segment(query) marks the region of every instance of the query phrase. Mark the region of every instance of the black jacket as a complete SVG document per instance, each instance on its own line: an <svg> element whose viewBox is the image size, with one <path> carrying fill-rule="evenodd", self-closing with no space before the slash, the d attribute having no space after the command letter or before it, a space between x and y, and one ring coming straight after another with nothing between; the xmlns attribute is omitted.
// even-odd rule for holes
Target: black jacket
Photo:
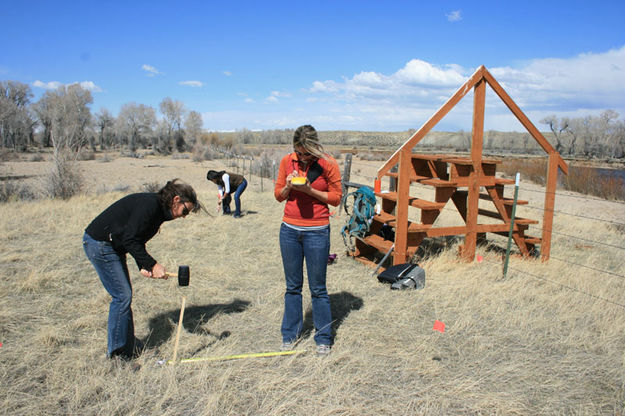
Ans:
<svg viewBox="0 0 625 416"><path fill-rule="evenodd" d="M171 209L162 205L156 193L136 193L124 197L111 205L95 218L84 231L94 239L100 241L110 241L114 249L121 255L128 253L134 258L139 268L151 271L153 266L158 262L150 256L146 250L145 245L158 231L162 223L173 219Z"/></svg>

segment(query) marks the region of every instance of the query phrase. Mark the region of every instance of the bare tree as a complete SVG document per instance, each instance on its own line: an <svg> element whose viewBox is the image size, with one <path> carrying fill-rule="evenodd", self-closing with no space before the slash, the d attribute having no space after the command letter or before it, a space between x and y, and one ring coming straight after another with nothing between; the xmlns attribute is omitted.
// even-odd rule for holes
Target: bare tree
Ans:
<svg viewBox="0 0 625 416"><path fill-rule="evenodd" d="M29 108L30 100L33 96L30 87L26 84L15 81L0 81L0 145L2 148L9 147L26 149L30 143L33 134L35 123Z"/></svg>
<svg viewBox="0 0 625 416"><path fill-rule="evenodd" d="M114 144L114 131L115 119L107 109L101 108L99 112L95 116L95 123L98 133L98 137L100 148L101 150L105 150Z"/></svg>
<svg viewBox="0 0 625 416"><path fill-rule="evenodd" d="M51 196L67 199L79 192L82 186L82 177L74 164L80 149L88 143L92 118L89 106L93 100L90 91L83 89L78 83L67 86L61 86L54 91L47 91L36 105L36 111L44 128L48 130L49 137L53 147L53 169L49 177L49 187L48 191Z"/></svg>
<svg viewBox="0 0 625 416"><path fill-rule="evenodd" d="M182 132L182 123L186 110L184 104L180 101L171 99L170 97L165 97L158 106L163 116L162 125L162 130L165 136L164 138L166 142L164 147L162 143L159 147L163 148L172 149L172 142L176 147L178 151L182 151L186 150L186 145L184 140L184 136Z"/></svg>
<svg viewBox="0 0 625 416"><path fill-rule="evenodd" d="M550 115L540 120L540 123L548 125L556 141L555 148L559 153L563 153L565 150L565 145L563 142L563 133L568 129L570 121L564 117L561 121L556 115ZM569 153L573 151L569 146Z"/></svg>
<svg viewBox="0 0 625 416"><path fill-rule="evenodd" d="M156 123L155 111L152 107L141 104L132 103L128 103L123 105L117 118L116 127L119 137L125 137L128 147L131 152L135 152L139 146L146 147L152 137Z"/></svg>
<svg viewBox="0 0 625 416"><path fill-rule="evenodd" d="M202 132L203 121L200 113L195 111L190 111L186 117L184 125L186 140L189 146L193 147L199 140L200 136Z"/></svg>
<svg viewBox="0 0 625 416"><path fill-rule="evenodd" d="M589 116L577 118L565 118L559 119L555 116L546 117L541 122L549 125L557 143L555 148L560 152L567 151L568 154L580 154L586 157L604 157L621 158L625 156L625 122L619 119L619 114L612 110L606 110L598 116Z"/></svg>

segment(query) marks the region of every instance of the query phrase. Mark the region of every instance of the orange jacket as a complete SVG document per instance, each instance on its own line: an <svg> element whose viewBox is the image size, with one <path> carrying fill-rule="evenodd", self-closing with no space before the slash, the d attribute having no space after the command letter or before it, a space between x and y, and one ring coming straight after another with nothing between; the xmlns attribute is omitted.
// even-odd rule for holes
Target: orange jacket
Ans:
<svg viewBox="0 0 625 416"><path fill-rule="evenodd" d="M315 198L292 188L287 198L283 219L286 223L298 226L313 226L329 224L329 211L328 204L335 206L339 205L342 195L341 174L337 162L328 155L326 159L318 159L317 162L323 171L319 177L312 182L311 187L320 191L327 192L328 199L327 203L322 202ZM307 172L299 169L298 158L294 152L285 156L281 161L274 191L275 199L281 202L285 199L280 196L281 191L286 185L286 177L295 170L301 176L306 176Z"/></svg>

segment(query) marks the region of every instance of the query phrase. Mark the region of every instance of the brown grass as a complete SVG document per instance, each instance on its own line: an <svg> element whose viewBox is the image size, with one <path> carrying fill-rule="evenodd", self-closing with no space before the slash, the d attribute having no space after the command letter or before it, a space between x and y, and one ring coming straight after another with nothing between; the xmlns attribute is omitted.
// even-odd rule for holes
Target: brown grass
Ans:
<svg viewBox="0 0 625 416"><path fill-rule="evenodd" d="M188 298L178 355L183 358L216 356L276 350L279 345L284 286L277 236L283 207L255 177L243 196L244 218L235 221L231 217L195 215L165 224L148 246L151 253L172 270L182 263L191 266L191 287L179 288L175 280L159 281L142 278L131 258L129 262L135 294L133 305L137 335L147 340L149 348L138 361L140 370L115 366L105 359L108 298L79 243L85 226L100 211L124 194L117 192L95 193L97 189L111 189L123 181L130 192L139 191L142 184L179 177L192 184L210 208L215 200L215 187L204 179L208 164L168 159L116 159L108 163L80 162L93 192L64 201L13 202L0 205L0 343L0 405L3 413L14 415L52 414L267 415L457 414L622 414L625 410L625 317L623 249L624 236L609 224L556 215L552 255L571 262L511 260L508 279L501 280L501 260L496 250L480 248L484 263L459 263L456 245L421 263L426 272L426 289L397 293L378 283L369 269L345 257L340 232L344 216L332 219L332 252L340 254L338 262L328 268L328 284L335 321L335 345L329 358L317 358L312 352L299 356L160 366L156 361L171 358L182 295ZM555 208L576 214L598 210L614 221L625 223L625 211L608 202L558 196ZM315 342L307 335L297 347L311 351ZM444 334L431 330L436 318L447 324ZM541 204L542 194L519 195L533 204ZM310 325L310 296L305 288L306 324ZM577 241L565 235L580 236L609 245ZM603 274L575 264L611 271L616 275ZM528 209L522 216L535 217ZM380 163L369 162L373 171Z"/></svg>

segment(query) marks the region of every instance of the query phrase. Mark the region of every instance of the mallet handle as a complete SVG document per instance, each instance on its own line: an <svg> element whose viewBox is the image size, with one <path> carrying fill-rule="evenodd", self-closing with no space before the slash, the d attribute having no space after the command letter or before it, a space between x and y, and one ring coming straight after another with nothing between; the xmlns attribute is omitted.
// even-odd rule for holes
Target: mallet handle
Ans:
<svg viewBox="0 0 625 416"><path fill-rule="evenodd" d="M175 342L174 350L173 359L172 358L173 363L176 363L177 353L179 342L180 335L182 326L185 307L186 300L186 296L182 296L182 303L179 320L176 337Z"/></svg>
<svg viewBox="0 0 625 416"><path fill-rule="evenodd" d="M177 278L178 276L178 274L176 273L172 273L168 272L167 271L166 276L174 278Z"/></svg>

